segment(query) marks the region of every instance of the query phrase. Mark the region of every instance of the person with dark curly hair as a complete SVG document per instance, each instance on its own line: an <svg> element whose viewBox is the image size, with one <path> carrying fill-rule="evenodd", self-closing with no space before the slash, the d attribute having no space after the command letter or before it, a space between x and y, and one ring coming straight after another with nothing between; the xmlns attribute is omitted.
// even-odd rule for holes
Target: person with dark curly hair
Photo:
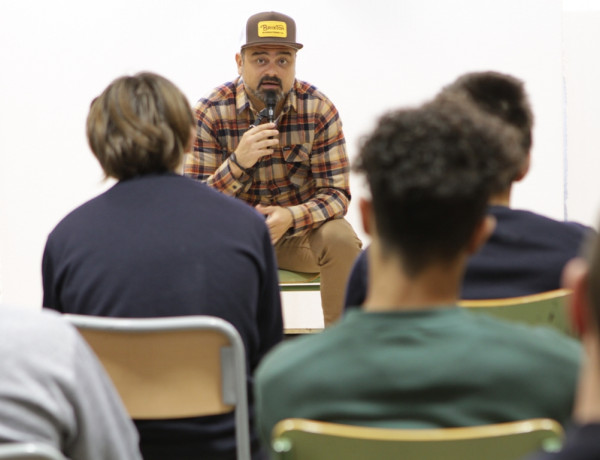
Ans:
<svg viewBox="0 0 600 460"><path fill-rule="evenodd" d="M566 263L571 259L578 256L581 246L587 235L595 231L576 222L558 221L530 211L510 208L513 184L525 178L529 170L534 118L529 100L522 81L510 75L489 71L464 74L441 91L438 98L443 98L450 94L460 94L478 107L483 116L494 116L516 130L518 138L513 162L507 163L501 173L508 174L510 180L492 191L487 212L496 219L496 227L488 240L479 251L470 257L463 283L461 298L466 299L504 298L521 296L559 289L561 273ZM365 299L368 267L367 256L363 251L355 262L347 286L345 302L345 308L360 306Z"/></svg>
<svg viewBox="0 0 600 460"><path fill-rule="evenodd" d="M132 318L195 315L213 315L229 321L239 332L245 345L249 383L251 373L265 353L283 338L283 330L276 262L268 229L262 216L251 208L179 173L185 153L191 150L195 122L188 100L173 83L155 73L142 73L117 78L92 102L87 121L87 133L90 146L106 176L119 180L112 188L69 213L49 235L42 260L43 306L63 313ZM231 460L236 454L234 417L232 412L220 415L169 420L136 420L144 460L212 458ZM257 437L253 436L254 459L263 458Z"/></svg>
<svg viewBox="0 0 600 460"><path fill-rule="evenodd" d="M576 222L558 221L530 211L510 208L513 185L526 177L530 167L534 116L522 81L512 76L495 72L475 72L464 75L444 89L442 93L460 93L465 95L486 114L497 117L518 130L520 137L518 146L520 155L508 186L495 190L489 202L488 213L495 217L497 225L487 242L469 261L463 283L462 298L471 299L512 297L539 293L560 288L561 273L568 261L580 254L581 247L587 236L594 233L593 229Z"/></svg>
<svg viewBox="0 0 600 460"><path fill-rule="evenodd" d="M468 312L457 306L462 278L468 257L484 242L494 228L494 220L485 213L492 190L508 181L508 175L497 173L513 161L516 132L495 118L483 117L461 96L439 99L420 108L395 111L383 117L363 145L355 168L366 175L372 198L361 200L360 206L364 229L371 236L369 284L364 308L350 310L337 325L319 334L282 344L267 355L256 372L256 404L261 438L268 439L274 425L283 418L298 417L349 424L386 427L452 427L504 422L546 416L566 423L572 410L581 348L576 341L550 329L534 328Z"/></svg>

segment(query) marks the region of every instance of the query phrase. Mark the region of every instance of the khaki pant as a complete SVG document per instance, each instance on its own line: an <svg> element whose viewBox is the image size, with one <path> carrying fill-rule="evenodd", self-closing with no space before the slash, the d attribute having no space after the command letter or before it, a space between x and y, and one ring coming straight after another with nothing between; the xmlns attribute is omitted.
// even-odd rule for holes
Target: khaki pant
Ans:
<svg viewBox="0 0 600 460"><path fill-rule="evenodd" d="M321 280L321 299L325 326L329 326L339 319L342 313L346 284L353 264L360 251L362 244L349 223L344 218L329 220L316 229L303 236L280 240L275 246L275 250L279 267L283 269L304 272L320 272Z"/></svg>

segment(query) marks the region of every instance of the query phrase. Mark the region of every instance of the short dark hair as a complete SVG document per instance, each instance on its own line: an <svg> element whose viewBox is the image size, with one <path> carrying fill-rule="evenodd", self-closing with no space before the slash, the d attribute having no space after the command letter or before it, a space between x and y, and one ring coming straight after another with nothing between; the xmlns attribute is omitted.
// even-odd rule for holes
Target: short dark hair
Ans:
<svg viewBox="0 0 600 460"><path fill-rule="evenodd" d="M497 117L516 129L519 134L520 159L516 165L508 165L514 169L510 182L514 181L520 172L522 164L526 161L532 146L532 133L534 118L530 103L522 81L510 75L492 71L473 72L462 75L451 84L443 88L440 94L441 98L448 93L462 93L472 101L478 108L486 113Z"/></svg>
<svg viewBox="0 0 600 460"><path fill-rule="evenodd" d="M382 117L375 130L364 142L354 168L366 174L372 197L377 232L387 253L394 252L400 255L406 272L413 277L433 261L451 261L466 246L476 227L482 221L491 191L500 179L498 174L516 141L516 133L494 117L485 117L463 98L449 96L415 109L398 110Z"/></svg>
<svg viewBox="0 0 600 460"><path fill-rule="evenodd" d="M193 127L195 123L189 102L179 89L167 79L156 74L145 72L130 76L124 76L116 79L92 102L87 120L87 134L89 145L100 163L106 176L121 180L141 175L174 171L181 161Z"/></svg>

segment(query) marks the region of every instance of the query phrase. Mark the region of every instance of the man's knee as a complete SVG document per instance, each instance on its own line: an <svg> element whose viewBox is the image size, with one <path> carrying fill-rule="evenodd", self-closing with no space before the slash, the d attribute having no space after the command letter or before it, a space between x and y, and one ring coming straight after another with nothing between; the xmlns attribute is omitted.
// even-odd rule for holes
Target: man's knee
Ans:
<svg viewBox="0 0 600 460"><path fill-rule="evenodd" d="M336 219L325 222L317 231L319 234L317 237L324 248L332 248L350 250L352 253L360 251L362 244L352 227L345 219Z"/></svg>

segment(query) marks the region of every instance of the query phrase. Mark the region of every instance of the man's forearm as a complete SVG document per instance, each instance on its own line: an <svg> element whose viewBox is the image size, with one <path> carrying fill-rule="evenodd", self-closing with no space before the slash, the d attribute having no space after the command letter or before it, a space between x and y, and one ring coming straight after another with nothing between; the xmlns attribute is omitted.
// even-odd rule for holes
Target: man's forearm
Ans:
<svg viewBox="0 0 600 460"><path fill-rule="evenodd" d="M290 236L300 236L317 227L329 220L342 217L347 213L350 197L346 191L333 188L321 189L313 198L301 204L287 207L292 214L293 218L293 223L288 234Z"/></svg>

